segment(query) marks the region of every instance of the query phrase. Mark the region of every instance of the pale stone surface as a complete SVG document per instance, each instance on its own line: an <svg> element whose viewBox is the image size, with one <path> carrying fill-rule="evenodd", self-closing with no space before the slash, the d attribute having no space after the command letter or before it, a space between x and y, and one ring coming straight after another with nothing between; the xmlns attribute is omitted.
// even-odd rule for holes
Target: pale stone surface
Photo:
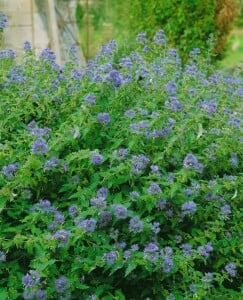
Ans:
<svg viewBox="0 0 243 300"><path fill-rule="evenodd" d="M56 14L59 40L61 61L65 61L68 57L69 49L71 45L75 45L77 50L77 55L79 63L80 61L80 66L84 66L85 60L81 48L78 31L75 18L75 9L77 4L77 0L54 0L56 10Z"/></svg>
<svg viewBox="0 0 243 300"><path fill-rule="evenodd" d="M22 12L9 13L8 16L8 20L11 27L14 26L32 26L32 21L31 14L24 12L20 11Z"/></svg>
<svg viewBox="0 0 243 300"><path fill-rule="evenodd" d="M5 31L5 33L3 37L4 48L9 49L14 49L18 58L23 52L23 44L25 40L31 41L32 39L32 27L30 26L15 26L11 27L8 27ZM23 36L24 38L24 39L22 38Z"/></svg>
<svg viewBox="0 0 243 300"><path fill-rule="evenodd" d="M38 54L42 50L48 47L56 52L57 60L58 63L64 62L67 58L68 48L74 44L78 50L77 56L81 66L85 66L85 60L80 45L79 36L75 20L75 8L78 0L0 0L0 11L3 11L7 16L9 20L8 28L4 32L4 47L16 50L18 55L23 49L23 44L25 41L29 41Z"/></svg>
<svg viewBox="0 0 243 300"><path fill-rule="evenodd" d="M50 39L48 35L48 33L42 20L40 14L36 13L34 13L33 16L33 26L32 30L33 30L32 44L35 49L37 54L39 54L40 51L46 48L50 48L51 47L50 43Z"/></svg>
<svg viewBox="0 0 243 300"><path fill-rule="evenodd" d="M25 12L31 14L32 10L32 0L2 0L0 1L0 5L1 11L3 7L4 9L3 11L7 13L10 12L17 12L17 13L21 11L21 12Z"/></svg>
<svg viewBox="0 0 243 300"><path fill-rule="evenodd" d="M23 43L27 40L33 44L33 30L32 7L32 0L0 0L0 11L3 11L7 15L8 19L8 26L4 33L3 40L4 38L4 47L14 49L18 56L23 50Z"/></svg>

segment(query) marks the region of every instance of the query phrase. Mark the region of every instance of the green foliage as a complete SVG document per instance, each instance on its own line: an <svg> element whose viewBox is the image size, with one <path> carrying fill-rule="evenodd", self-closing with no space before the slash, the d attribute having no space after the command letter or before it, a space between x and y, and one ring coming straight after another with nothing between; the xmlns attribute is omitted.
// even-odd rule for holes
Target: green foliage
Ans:
<svg viewBox="0 0 243 300"><path fill-rule="evenodd" d="M237 14L237 1L227 0L222 2L215 0L204 0L206 1L196 0L192 1L188 0L152 0L154 1L129 0L125 2L118 0L113 8L116 12L113 20L115 29L115 36L121 40L129 36L132 42L137 32L146 32L150 39L158 29L163 28L169 37L169 41L171 45L179 50L180 54L184 60L188 59L188 53L194 48L200 48L202 52L207 53L209 46L208 41L211 35L214 37L214 49L216 54L215 59L221 58L226 46L226 39L229 33L229 29ZM113 1L108 1L109 5L113 6Z"/></svg>
<svg viewBox="0 0 243 300"><path fill-rule="evenodd" d="M145 41L144 36L140 36L131 53L118 51L115 41L111 41L84 70L78 70L75 61L70 60L62 68L55 64L52 51L45 49L37 59L31 50L26 50L21 62L17 63L10 52L0 53L0 82L1 88L0 117L0 299L98 299L102 300L145 299L239 299L241 294L241 247L240 243L242 219L241 201L242 197L242 140L240 136L242 109L242 79L217 71L194 50L184 68L176 49L169 49L164 38L164 32L160 31L152 43Z"/></svg>
<svg viewBox="0 0 243 300"><path fill-rule="evenodd" d="M79 29L83 28L84 24L84 10L83 6L78 3L77 7L76 8L76 21Z"/></svg>

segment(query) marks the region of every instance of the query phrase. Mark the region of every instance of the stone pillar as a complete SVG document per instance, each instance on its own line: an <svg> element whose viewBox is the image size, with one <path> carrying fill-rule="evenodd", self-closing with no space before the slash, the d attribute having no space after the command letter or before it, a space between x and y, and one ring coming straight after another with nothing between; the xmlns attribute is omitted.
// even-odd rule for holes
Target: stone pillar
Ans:
<svg viewBox="0 0 243 300"><path fill-rule="evenodd" d="M76 46L77 52L77 56L80 66L85 66L85 59L82 51L81 50L80 40L77 26L76 21L76 12L77 0L54 0L56 13L57 25L60 48L61 61L65 61L67 59L68 51L71 45Z"/></svg>

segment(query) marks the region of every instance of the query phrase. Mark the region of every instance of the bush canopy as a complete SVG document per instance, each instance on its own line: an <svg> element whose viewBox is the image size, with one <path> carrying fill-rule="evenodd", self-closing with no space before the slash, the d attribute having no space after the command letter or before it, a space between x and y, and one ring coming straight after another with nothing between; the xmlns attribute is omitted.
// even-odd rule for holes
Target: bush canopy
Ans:
<svg viewBox="0 0 243 300"><path fill-rule="evenodd" d="M99 299L103 300L142 299L239 299L242 280L240 270L242 227L241 193L242 175L241 101L243 96L242 79L213 69L208 62L200 57L199 49L191 50L189 62L183 68L177 50L168 48L164 31L160 29L149 43L144 32L137 35L135 48L127 55L118 52L117 45L114 41L102 47L96 58L88 63L84 70L77 69L75 61L75 48L70 48L70 59L62 68L55 63L55 54L48 48L36 58L29 43L25 43L25 54L20 62L15 62L15 52L8 50L0 50L0 129L0 299Z"/></svg>

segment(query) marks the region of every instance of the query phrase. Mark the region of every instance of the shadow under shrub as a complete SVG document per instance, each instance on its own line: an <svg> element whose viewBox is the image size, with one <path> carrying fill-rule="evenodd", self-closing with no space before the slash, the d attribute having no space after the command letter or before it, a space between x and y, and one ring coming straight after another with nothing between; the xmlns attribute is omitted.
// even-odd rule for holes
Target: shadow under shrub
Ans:
<svg viewBox="0 0 243 300"><path fill-rule="evenodd" d="M55 63L55 54L47 48L36 58L30 47L26 47L25 54L20 64L15 63L12 53L7 51L1 56L0 165L0 208L1 212L0 245L0 299L219 299L239 299L242 277L240 273L240 240L242 236L240 222L242 215L240 208L242 176L241 147L241 117L242 79L214 70L199 54L199 49L192 50L187 66L182 67L180 57L175 49L168 49L164 33L161 29L155 36L152 43L148 43L145 34L138 34L135 50L125 56L117 56L117 44L113 41L103 47L95 59L89 62L86 70L78 70L75 66L75 52L70 52L70 60L62 68Z"/></svg>

